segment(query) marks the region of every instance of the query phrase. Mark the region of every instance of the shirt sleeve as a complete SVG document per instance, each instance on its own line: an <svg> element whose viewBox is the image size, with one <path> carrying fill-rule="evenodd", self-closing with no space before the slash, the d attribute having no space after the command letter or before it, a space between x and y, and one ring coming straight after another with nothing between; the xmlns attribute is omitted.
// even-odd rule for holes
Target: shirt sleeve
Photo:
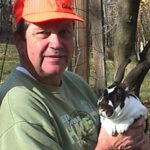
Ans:
<svg viewBox="0 0 150 150"><path fill-rule="evenodd" d="M39 100L34 101L31 99L36 99L36 97L32 98L25 91L24 93L20 90L15 93L13 92L7 94L1 108L1 113L0 120L4 123L1 123L0 128L1 126L0 146L0 150L53 150L62 150L62 144L60 139L58 136L57 132L59 132L56 125L55 121L49 111L49 114L44 107L45 106L38 101Z"/></svg>
<svg viewBox="0 0 150 150"><path fill-rule="evenodd" d="M39 125L37 125L25 122L20 122L18 123L17 123L12 127L4 134L6 135L0 138L2 138L1 143L2 141L0 149L3 150L31 150L29 149L36 150L62 150L62 149L58 143L54 141L56 140L54 139Z"/></svg>

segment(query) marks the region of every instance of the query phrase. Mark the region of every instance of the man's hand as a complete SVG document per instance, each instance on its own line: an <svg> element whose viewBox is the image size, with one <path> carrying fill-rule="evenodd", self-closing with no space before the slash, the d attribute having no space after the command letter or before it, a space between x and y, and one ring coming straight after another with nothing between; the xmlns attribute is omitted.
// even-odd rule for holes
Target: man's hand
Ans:
<svg viewBox="0 0 150 150"><path fill-rule="evenodd" d="M115 136L112 136L108 135L104 128L101 128L100 133L98 138L98 142L96 147L95 150L149 150L150 146L150 141L147 135L145 135L144 131L145 125L145 121L144 116L136 121L135 122L127 131L122 134L119 134Z"/></svg>

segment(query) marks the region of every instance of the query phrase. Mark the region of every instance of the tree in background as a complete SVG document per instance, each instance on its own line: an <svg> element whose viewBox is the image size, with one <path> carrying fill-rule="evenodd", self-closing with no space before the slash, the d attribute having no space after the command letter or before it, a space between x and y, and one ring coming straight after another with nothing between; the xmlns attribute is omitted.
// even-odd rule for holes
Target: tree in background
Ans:
<svg viewBox="0 0 150 150"><path fill-rule="evenodd" d="M12 32L12 12L11 14L12 10L12 7L11 2L13 1L9 0L1 0L0 3L0 40L4 42L5 42L4 40L8 39Z"/></svg>
<svg viewBox="0 0 150 150"><path fill-rule="evenodd" d="M123 61L131 56L135 50L136 39L137 23L139 8L140 4L140 0L119 0L117 4L118 8L117 9L118 11L117 26L114 36L114 46L113 44L114 58L115 68L119 68L118 67Z"/></svg>

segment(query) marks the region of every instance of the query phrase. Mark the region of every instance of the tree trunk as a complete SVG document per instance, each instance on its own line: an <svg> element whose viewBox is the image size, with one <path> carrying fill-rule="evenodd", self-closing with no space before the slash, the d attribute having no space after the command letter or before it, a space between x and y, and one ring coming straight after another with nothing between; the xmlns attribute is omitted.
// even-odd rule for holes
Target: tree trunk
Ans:
<svg viewBox="0 0 150 150"><path fill-rule="evenodd" d="M113 48L114 54L115 68L118 68L119 64L120 64L127 58L129 58L134 51L135 49L135 43L137 26L138 10L139 10L140 0L118 0L118 12L117 27L114 36L114 44Z"/></svg>
<svg viewBox="0 0 150 150"><path fill-rule="evenodd" d="M102 0L92 0L90 1L90 5L91 19L92 17L91 21L92 37L92 46L93 54L94 66L95 76L96 80L95 87L97 94L101 94L98 92L106 86L106 81L105 64L105 52L104 47L105 49L104 42L103 25L103 5Z"/></svg>
<svg viewBox="0 0 150 150"><path fill-rule="evenodd" d="M82 18L85 20L84 23L77 23L76 26L76 33L75 38L76 43L75 48L75 61L74 72L75 72L81 76L88 82L89 82L89 40L89 34L88 27L89 23L88 14L88 0L76 0L74 5L77 9L76 8L76 13Z"/></svg>

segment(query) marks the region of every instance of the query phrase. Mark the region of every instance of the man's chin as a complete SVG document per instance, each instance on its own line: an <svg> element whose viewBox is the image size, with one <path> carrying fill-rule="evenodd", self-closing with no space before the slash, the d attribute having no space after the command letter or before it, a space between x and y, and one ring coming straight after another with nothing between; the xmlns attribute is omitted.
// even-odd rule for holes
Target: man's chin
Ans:
<svg viewBox="0 0 150 150"><path fill-rule="evenodd" d="M57 76L58 74L58 76L61 75L62 75L66 68L62 69L63 68L55 67L57 68L52 68L48 69L48 68L44 70L42 70L41 75L41 76L45 77L43 76L47 77L48 76L49 77L55 75Z"/></svg>

